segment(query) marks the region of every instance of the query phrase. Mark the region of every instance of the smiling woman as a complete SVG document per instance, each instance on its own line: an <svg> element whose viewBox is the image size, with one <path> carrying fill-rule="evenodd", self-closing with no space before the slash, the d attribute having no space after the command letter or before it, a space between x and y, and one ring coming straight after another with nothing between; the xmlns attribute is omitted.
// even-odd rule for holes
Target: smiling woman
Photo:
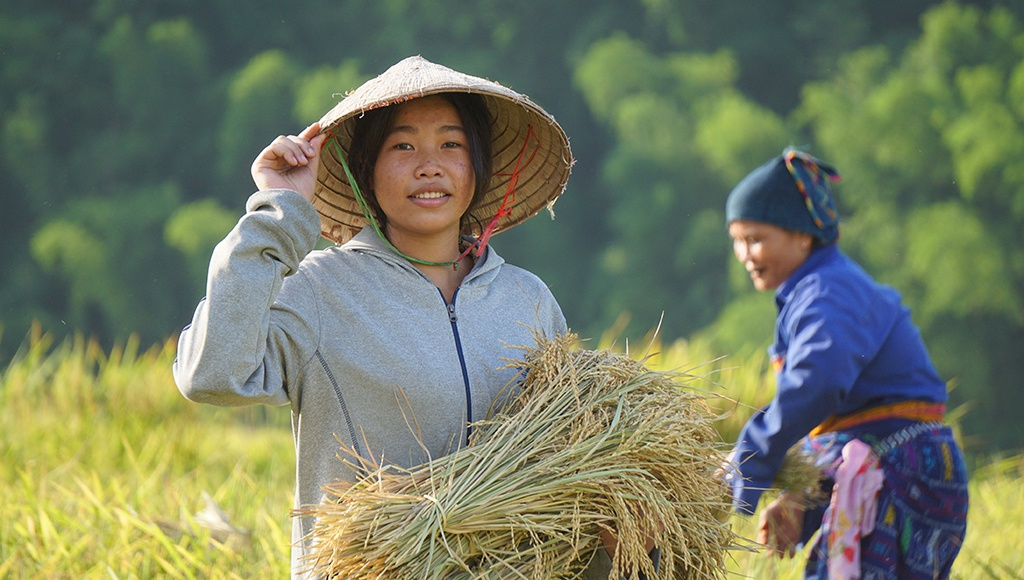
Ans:
<svg viewBox="0 0 1024 580"><path fill-rule="evenodd" d="M475 182L465 130L456 109L442 96L431 96L398 105L393 125L381 148L374 168L372 189L383 214L389 218L384 231L400 249L404 243L415 244L419 239L439 235L452 239L458 238L460 222L473 199ZM454 260L458 255L446 257Z"/></svg>
<svg viewBox="0 0 1024 580"><path fill-rule="evenodd" d="M405 60L355 90L319 121L296 135L279 136L258 155L251 168L258 191L249 198L244 216L215 250L209 270L207 295L180 336L174 374L179 389L190 400L220 405L290 404L297 465L295 508L320 504L325 484L356 481L360 468L339 460L339 444L361 464L409 469L468 444L471 423L486 416L501 393L523 377L507 364L510 348L535 344L538 336L552 339L568 330L559 305L544 282L526 270L507 264L488 243L490 235L512 227L551 205L564 190L572 162L567 137L554 119L527 98L500 85L413 57ZM308 575L313 521L308 517L293 518L292 575ZM588 578L607 578L611 559L599 549L589 564ZM313 252L319 234L340 245Z"/></svg>
<svg viewBox="0 0 1024 580"><path fill-rule="evenodd" d="M733 241L733 248L736 258L744 265L757 290L776 289L806 260L810 253L813 239L809 234L784 229L772 224L748 220L737 220L729 223L729 234Z"/></svg>
<svg viewBox="0 0 1024 580"><path fill-rule="evenodd" d="M771 486L790 447L800 444L824 472L821 488L830 498L827 506L810 503L799 491L784 493L761 511L758 540L780 555L790 555L820 527L820 534L808 557L806 578L946 578L964 539L968 503L966 466L950 428L943 424L947 393L898 291L879 284L837 248L838 218L828 181L839 179L835 169L803 152L790 149L751 172L732 190L726 204L727 223L736 258L743 263L757 290L774 289L778 315L770 353L778 385L773 400L745 424L725 469L737 512L754 513L763 490Z"/></svg>

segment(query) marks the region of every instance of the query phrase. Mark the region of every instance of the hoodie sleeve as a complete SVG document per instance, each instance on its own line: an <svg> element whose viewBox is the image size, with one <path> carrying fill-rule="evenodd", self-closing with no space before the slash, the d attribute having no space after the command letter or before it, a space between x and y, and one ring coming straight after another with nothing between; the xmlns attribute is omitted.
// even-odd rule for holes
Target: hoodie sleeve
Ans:
<svg viewBox="0 0 1024 580"><path fill-rule="evenodd" d="M245 215L213 252L207 282L207 295L198 305L191 323L181 332L173 372L176 384L186 399L228 407L259 403L278 405L289 402L288 384L315 350L319 334L315 300L304 277L297 274L301 260L313 249L319 235L319 218L313 206L296 192L285 190L270 190L254 193L247 202ZM286 288L286 300L282 299L282 288Z"/></svg>
<svg viewBox="0 0 1024 580"><path fill-rule="evenodd" d="M552 338L557 335L565 334L568 330L567 322L559 305L552 293L548 290L544 301L540 310L541 314L547 321L545 327L548 337Z"/></svg>

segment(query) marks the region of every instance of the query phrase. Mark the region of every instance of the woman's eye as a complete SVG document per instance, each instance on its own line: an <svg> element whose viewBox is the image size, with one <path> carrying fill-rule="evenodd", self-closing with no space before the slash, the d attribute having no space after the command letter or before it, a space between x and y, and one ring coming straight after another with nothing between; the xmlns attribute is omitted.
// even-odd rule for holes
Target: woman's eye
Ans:
<svg viewBox="0 0 1024 580"><path fill-rule="evenodd" d="M444 143L443 148L457 148L462 146L461 143L454 141L449 141L449 142Z"/></svg>
<svg viewBox="0 0 1024 580"><path fill-rule="evenodd" d="M402 150L412 150L413 148L411 144L407 143L399 143L394 146L395 149Z"/></svg>

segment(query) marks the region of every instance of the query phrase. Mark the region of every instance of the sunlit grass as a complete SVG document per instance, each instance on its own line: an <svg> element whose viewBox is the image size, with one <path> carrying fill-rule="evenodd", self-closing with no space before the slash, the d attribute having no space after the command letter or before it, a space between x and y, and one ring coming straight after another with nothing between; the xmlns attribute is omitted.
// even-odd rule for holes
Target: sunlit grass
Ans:
<svg viewBox="0 0 1024 580"><path fill-rule="evenodd" d="M986 466L974 471L970 487L970 506L967 535L961 554L954 566L954 574L962 578L1024 578L1024 521L1021 516L1024 512L1024 456L1017 456L1012 458L993 460Z"/></svg>
<svg viewBox="0 0 1024 580"><path fill-rule="evenodd" d="M286 408L222 409L190 403L180 396L172 381L173 341L143 350L134 341L107 351L82 337L57 344L37 332L14 359L0 368L0 544L0 578L278 578L287 577L295 460ZM1024 457L988 461L972 475L968 538L954 569L954 578L1024 578L1024 483ZM680 341L665 345L650 341L630 346L632 356L648 355L647 364L656 369L686 370L705 377L709 392L721 394L719 428L724 441L732 441L752 407L770 398L773 385L763 353L743 353L722 357L699 344ZM732 578L801 578L803 555L791 560L772 560L753 549L732 551L728 569ZM233 533L213 530L204 514L204 492L227 514ZM744 538L754 537L754 518L733 517L734 529Z"/></svg>
<svg viewBox="0 0 1024 580"><path fill-rule="evenodd" d="M46 336L36 335L0 375L0 532L0 577L215 578L283 577L287 575L290 529L288 518L294 474L294 453L287 427L253 425L252 411L209 408L188 403L178 393L169 374L175 348L172 342L140 353L135 342L105 353L94 343L78 339L54 346ZM205 508L204 491L225 511L238 533L221 536L199 522L196 516Z"/></svg>

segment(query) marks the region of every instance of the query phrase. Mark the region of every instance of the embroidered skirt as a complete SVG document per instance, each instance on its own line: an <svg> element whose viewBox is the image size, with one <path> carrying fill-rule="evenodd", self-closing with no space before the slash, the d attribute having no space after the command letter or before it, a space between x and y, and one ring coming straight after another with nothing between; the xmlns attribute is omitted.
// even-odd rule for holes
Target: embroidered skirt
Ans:
<svg viewBox="0 0 1024 580"><path fill-rule="evenodd" d="M861 578L866 580L883 579L923 579L946 578L964 540L968 506L967 473L962 454L948 427L932 423L915 423L882 440L854 430L828 432L805 439L805 447L816 454L829 477L833 475L839 463L843 446L855 437L871 445L879 456L885 477L877 499L877 514L873 532L861 539ZM812 524L823 528L809 556L805 578L828 580L827 514Z"/></svg>

